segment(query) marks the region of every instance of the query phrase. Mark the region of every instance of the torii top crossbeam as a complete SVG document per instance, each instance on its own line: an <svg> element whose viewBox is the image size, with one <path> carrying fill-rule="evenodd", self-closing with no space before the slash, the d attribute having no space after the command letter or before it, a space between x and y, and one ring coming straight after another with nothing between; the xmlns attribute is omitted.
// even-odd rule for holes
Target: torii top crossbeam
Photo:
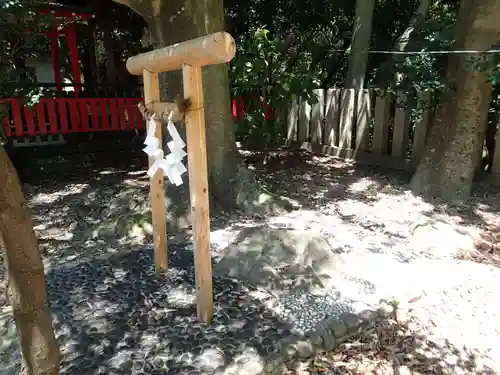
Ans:
<svg viewBox="0 0 500 375"><path fill-rule="evenodd" d="M151 73L157 73L182 69L184 64L192 66L203 66L230 62L235 55L236 51L235 42L231 35L225 32L219 32L213 34L201 37L156 50L134 56L128 59L126 65L129 72L134 75L142 75L145 69Z"/></svg>

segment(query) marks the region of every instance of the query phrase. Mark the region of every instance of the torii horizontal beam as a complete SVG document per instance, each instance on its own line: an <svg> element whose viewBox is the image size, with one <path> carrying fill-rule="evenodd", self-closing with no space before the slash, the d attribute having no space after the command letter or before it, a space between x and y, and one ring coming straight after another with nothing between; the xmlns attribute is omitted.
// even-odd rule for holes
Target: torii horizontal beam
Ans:
<svg viewBox="0 0 500 375"><path fill-rule="evenodd" d="M142 75L144 70L153 73L157 73L182 69L184 65L203 67L203 66L230 62L235 55L236 51L235 42L231 35L226 32L219 32L213 34L201 37L134 56L128 59L126 65L128 71L134 75Z"/></svg>

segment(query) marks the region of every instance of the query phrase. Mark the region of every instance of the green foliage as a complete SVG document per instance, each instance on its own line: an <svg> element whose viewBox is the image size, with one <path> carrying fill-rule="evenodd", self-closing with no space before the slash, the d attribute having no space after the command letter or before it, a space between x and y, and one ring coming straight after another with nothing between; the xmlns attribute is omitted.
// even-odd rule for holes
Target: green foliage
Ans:
<svg viewBox="0 0 500 375"><path fill-rule="evenodd" d="M95 15L97 24L95 45L96 53L96 58L100 72L101 77L105 77L107 57L106 52L105 33L109 31L108 40L112 43L109 47L115 51L119 59L125 64L126 59L132 56L149 50L152 46L142 46L141 41L144 30L147 26L146 22L136 13L128 7L111 1L106 1ZM79 47L82 54L87 47L86 43L80 43ZM107 25L108 29L102 27Z"/></svg>
<svg viewBox="0 0 500 375"><path fill-rule="evenodd" d="M25 90L28 86L31 90L35 81L33 74L26 69L25 62L27 58L34 58L48 50L48 39L43 33L49 31L49 27L51 20L51 15L41 15L39 11L41 7L42 3L34 0L27 0L23 1L9 1L0 5L0 86L2 89L2 97L9 97L16 96L20 90Z"/></svg>
<svg viewBox="0 0 500 375"><path fill-rule="evenodd" d="M48 50L47 39L42 33L48 31L51 20L50 15L41 15L39 9L43 4L35 0L26 0L22 1L14 0L0 3L0 98L25 97L28 105L36 104L40 98L47 95L47 91L42 88L36 86L36 80L33 74L25 66L26 59L35 57ZM8 106L6 102L0 101L0 119L7 114ZM1 127L0 142L3 138L3 127Z"/></svg>
<svg viewBox="0 0 500 375"><path fill-rule="evenodd" d="M425 20L419 18L413 26L414 30L411 34L410 39L402 52L418 51L419 54L398 55L398 54L391 55L371 71L371 84L375 85L392 87L405 90L414 88L418 91L441 88L442 79L447 60L447 54L426 54L427 51L449 51L454 41L454 27L456 20L456 8L439 3L437 7L431 8L428 16ZM401 73L401 78L395 87L393 81L395 72ZM395 38L383 49L388 50L394 49ZM401 36L410 23L409 18L397 36Z"/></svg>
<svg viewBox="0 0 500 375"><path fill-rule="evenodd" d="M490 76L489 81L493 84L491 85L497 86L500 82L500 52L499 53L495 53L492 57L493 69L492 75ZM500 50L500 46L492 46L492 49Z"/></svg>
<svg viewBox="0 0 500 375"><path fill-rule="evenodd" d="M411 109L411 116L415 121L420 118L426 106L419 99L423 92L429 91L440 95L449 88L446 79L445 72L449 55L445 53L440 54L424 53L428 51L449 51L454 41L454 27L456 20L456 7L445 4L441 4L431 10L426 20L417 20L414 32L411 36L410 41L404 51L419 51L419 54L397 55L392 55L378 67L372 70L370 82L371 87L387 87L390 91L402 90L406 92L408 96L407 106Z"/></svg>
<svg viewBox="0 0 500 375"><path fill-rule="evenodd" d="M277 35L271 37L268 29L258 28L250 38L241 37L239 41L237 54L231 65L232 89L233 97L243 97L245 104L249 104L249 108L243 121L236 124L236 135L239 140L248 144L255 144L268 145L278 143L283 133L278 121L265 121L265 114L266 107L259 104L265 100L268 106L278 113L282 112L287 109L290 102L294 97L302 97L312 104L318 102L313 90L319 89L318 68L313 68L313 57L311 53L292 51L291 41Z"/></svg>
<svg viewBox="0 0 500 375"><path fill-rule="evenodd" d="M245 103L251 103L253 94L267 99L270 107L276 110L277 121L264 121L264 108L254 105L248 110L245 119L236 125L236 134L239 141L255 144L268 145L278 142L285 134L282 120L292 98L302 96L315 103L314 89L322 87L330 87L341 82L348 63L344 55L337 51L349 43L349 34L354 13L355 2L344 0L334 1L324 0L226 0L224 3L226 10L226 22L228 30L237 40L238 52L231 65L232 90L233 96L245 95Z"/></svg>
<svg viewBox="0 0 500 375"><path fill-rule="evenodd" d="M345 51L349 49L354 18L355 2L316 0L247 0L243 1L229 0L225 2L229 28L232 34L237 37L238 53L231 66L232 90L234 96L245 95L245 102L251 102L250 93L268 98L271 107L279 110L287 107L293 97L302 96L314 102L314 88L342 87L347 71L348 55ZM422 92L443 90L447 87L444 78L447 56L426 54L406 56L379 55L371 54L368 62L369 82L371 87L396 89L403 89L409 93L409 104L413 109L414 118L423 112L423 104L415 100ZM395 42L408 26L418 5L418 0L376 1L371 49L392 50ZM419 21L408 49L425 51L448 49L453 40L453 26L456 14L456 2L443 1L431 10L427 19ZM264 120L264 109L256 105L249 110L244 121L237 124L237 136L239 140L264 145L277 142L284 133L279 121L271 123ZM396 72L401 78L395 87L392 82Z"/></svg>

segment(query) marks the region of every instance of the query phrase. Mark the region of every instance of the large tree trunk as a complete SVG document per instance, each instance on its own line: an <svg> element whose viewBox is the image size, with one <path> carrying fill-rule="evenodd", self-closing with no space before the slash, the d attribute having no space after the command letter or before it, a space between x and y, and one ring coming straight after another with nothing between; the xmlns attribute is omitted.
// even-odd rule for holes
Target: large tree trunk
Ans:
<svg viewBox="0 0 500 375"><path fill-rule="evenodd" d="M238 202L238 196L242 186L240 181L248 176L238 175L239 171L245 169L241 164L241 160L236 145L230 103L230 88L227 64L220 64L203 68L203 81L206 115L207 147L209 167L209 175L211 192L223 205L229 207ZM163 2L159 13L150 23L154 38L157 42L157 47L173 44L226 29L224 25L222 0L169 0ZM165 99L169 100L183 92L181 72L171 72L163 76L162 83L162 93ZM165 19L171 19L171 22L165 22ZM234 179L234 184L229 182Z"/></svg>
<svg viewBox="0 0 500 375"><path fill-rule="evenodd" d="M480 152L483 146L486 120L491 94L491 86L487 81L492 67L474 70L467 60L472 56L463 54L450 56L447 72L447 79L453 89L446 94L443 102L434 118L424 154L411 182L411 188L414 193L426 196L437 197L453 202L461 202L470 195L473 176L480 159ZM455 50L466 50L481 51L489 48L500 40L500 0L462 0L456 32ZM486 57L482 55L473 57Z"/></svg>
<svg viewBox="0 0 500 375"><path fill-rule="evenodd" d="M203 67L203 76L209 179L211 195L224 209L229 210L236 208L248 211L276 209L280 206L275 204L276 200L261 189L260 185L255 182L253 176L243 163L236 146L230 103L228 68L226 64ZM224 12L222 0L115 0L128 6L142 16L148 24L155 48L173 44L224 30ZM162 100L172 100L183 92L181 72L169 72L160 76ZM169 205L175 205L176 216L185 218L188 213L185 203L175 204L175 200L187 201L187 195L179 193L179 187L168 191ZM172 195L180 194L179 199Z"/></svg>
<svg viewBox="0 0 500 375"><path fill-rule="evenodd" d="M51 315L47 301L46 288L43 263L39 251L29 210L26 205L17 174L4 149L1 145L0 148L0 245L2 241L6 256L7 286L7 295L12 308L21 345L24 361L22 371L22 375L58 375L60 363L58 346L54 334Z"/></svg>
<svg viewBox="0 0 500 375"><path fill-rule="evenodd" d="M353 27L353 33L351 45L351 51L349 63L348 72L345 83L345 87L359 90L364 88L364 84L366 76L367 63L372 31L372 23L375 0L356 0L356 8L355 21Z"/></svg>
<svg viewBox="0 0 500 375"><path fill-rule="evenodd" d="M355 21L353 26L353 30L351 46L351 51L349 59L348 72L344 85L345 88L354 89L344 92L341 100L342 104L340 123L340 129L348 129L352 127L352 113L356 113L355 108L364 108L367 103L362 103L359 95L365 84L368 56L368 51L370 47L372 23L375 0L357 0L356 4ZM350 136L346 137L345 131L341 130L342 135L339 140L339 147L343 149L349 149L354 146L356 150L365 146L366 136L366 129L358 129L357 133L361 137L353 142Z"/></svg>

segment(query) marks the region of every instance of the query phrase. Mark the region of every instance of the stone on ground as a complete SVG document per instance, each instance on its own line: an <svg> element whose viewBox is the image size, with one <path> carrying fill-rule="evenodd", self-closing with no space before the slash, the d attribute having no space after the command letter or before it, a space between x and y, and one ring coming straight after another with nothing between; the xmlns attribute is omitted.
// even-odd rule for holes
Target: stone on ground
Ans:
<svg viewBox="0 0 500 375"><path fill-rule="evenodd" d="M306 291L329 288L333 281L332 275L342 273L343 263L340 254L334 252L324 237L311 231L277 229L261 226L242 229L232 244L223 250L214 267L214 274L222 276L227 276L247 281L251 284L273 292L278 295L291 289Z"/></svg>

